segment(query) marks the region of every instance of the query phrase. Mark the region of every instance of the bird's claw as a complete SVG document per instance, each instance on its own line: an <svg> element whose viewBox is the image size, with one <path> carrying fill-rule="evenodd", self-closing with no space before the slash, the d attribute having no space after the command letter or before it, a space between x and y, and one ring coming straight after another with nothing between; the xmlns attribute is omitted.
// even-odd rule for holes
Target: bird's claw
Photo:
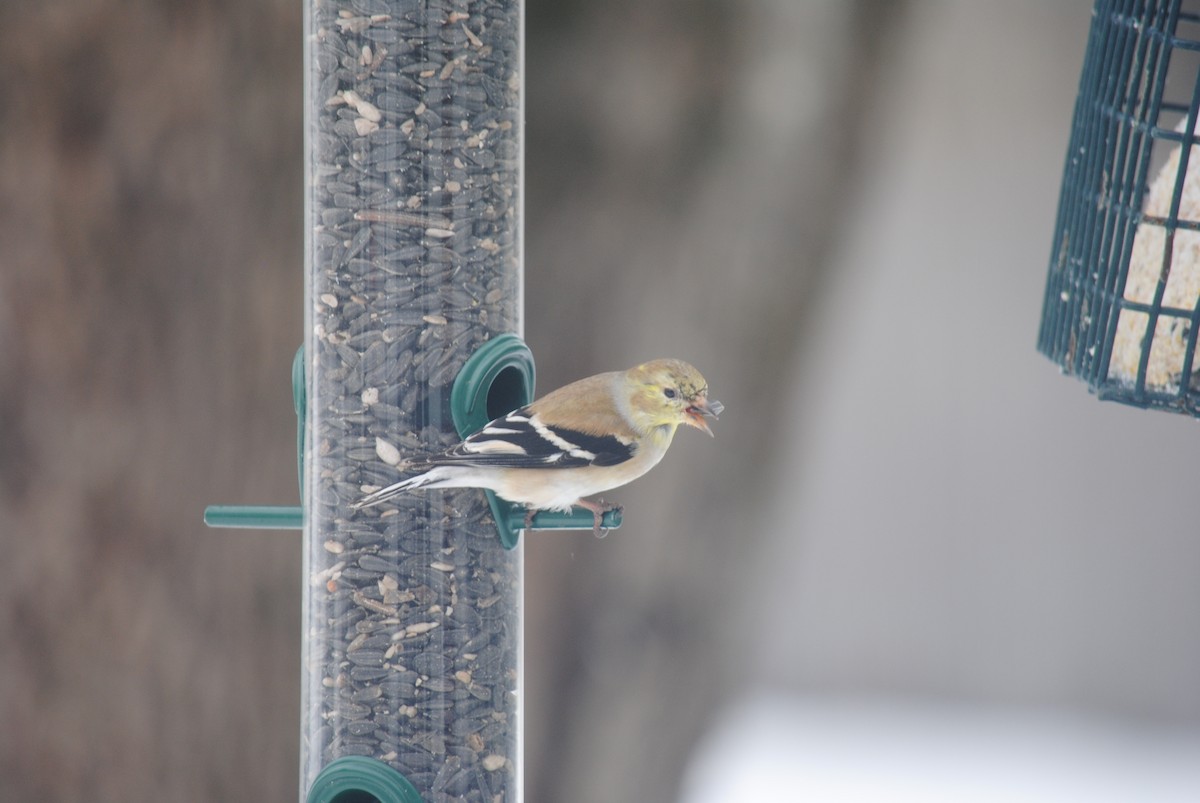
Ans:
<svg viewBox="0 0 1200 803"><path fill-rule="evenodd" d="M597 501L591 509L594 517L594 522L593 533L596 538L605 538L609 533L611 528L603 527L603 517L606 513L614 511L623 512L623 506L619 504L606 504L602 499Z"/></svg>
<svg viewBox="0 0 1200 803"><path fill-rule="evenodd" d="M601 500L590 502L581 500L577 505L593 513L593 533L598 538L603 538L610 532L610 528L603 526L603 518L605 514L615 511L619 513L623 512L623 506L619 504L609 504ZM524 529L528 530L532 529L534 519L538 511L532 508L528 508L524 518Z"/></svg>

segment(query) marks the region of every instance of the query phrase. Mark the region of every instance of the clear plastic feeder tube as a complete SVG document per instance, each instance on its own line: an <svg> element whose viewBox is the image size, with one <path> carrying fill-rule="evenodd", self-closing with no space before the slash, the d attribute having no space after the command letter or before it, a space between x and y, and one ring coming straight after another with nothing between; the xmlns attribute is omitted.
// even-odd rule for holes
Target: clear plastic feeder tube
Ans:
<svg viewBox="0 0 1200 803"><path fill-rule="evenodd" d="M457 441L450 410L451 387L463 363L489 338L521 330L521 249L523 9L520 0L310 0L306 10L307 195L307 430L305 451L305 559L301 800L327 765L348 755L374 758L400 772L426 800L520 801L521 750L518 695L521 674L522 552L503 548L482 491L416 491L374 508L350 508L365 492L404 477L395 464L406 455L444 449Z"/></svg>

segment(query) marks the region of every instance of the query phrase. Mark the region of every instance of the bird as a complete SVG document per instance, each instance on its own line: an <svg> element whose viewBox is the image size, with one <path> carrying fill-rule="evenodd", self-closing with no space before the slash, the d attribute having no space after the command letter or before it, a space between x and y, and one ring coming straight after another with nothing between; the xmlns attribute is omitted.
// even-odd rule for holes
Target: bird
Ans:
<svg viewBox="0 0 1200 803"><path fill-rule="evenodd" d="M622 506L584 499L624 485L645 474L662 460L680 424L714 435L706 419L717 420L725 405L708 398L708 383L695 367L679 359L654 359L626 370L602 373L572 382L514 411L495 419L447 451L404 459L397 468L422 472L370 493L350 505L355 510L380 504L403 493L425 488L483 488L527 508L526 528L538 510L569 511L576 505L593 513L595 534L600 535L603 514Z"/></svg>

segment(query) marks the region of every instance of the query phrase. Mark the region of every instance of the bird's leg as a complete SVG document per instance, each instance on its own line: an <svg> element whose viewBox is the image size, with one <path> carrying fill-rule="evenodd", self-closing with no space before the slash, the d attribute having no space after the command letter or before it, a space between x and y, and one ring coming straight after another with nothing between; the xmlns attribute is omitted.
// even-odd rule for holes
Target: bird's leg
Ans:
<svg viewBox="0 0 1200 803"><path fill-rule="evenodd" d="M535 508L529 507L527 510L524 520L524 530L530 530L532 527L533 520L537 511Z"/></svg>
<svg viewBox="0 0 1200 803"><path fill-rule="evenodd" d="M594 535L599 538L607 535L607 529L602 528L602 519L604 514L610 511L617 510L623 510L622 506L618 504L610 504L606 503L601 499L594 502L582 499L574 503L592 512L594 517Z"/></svg>

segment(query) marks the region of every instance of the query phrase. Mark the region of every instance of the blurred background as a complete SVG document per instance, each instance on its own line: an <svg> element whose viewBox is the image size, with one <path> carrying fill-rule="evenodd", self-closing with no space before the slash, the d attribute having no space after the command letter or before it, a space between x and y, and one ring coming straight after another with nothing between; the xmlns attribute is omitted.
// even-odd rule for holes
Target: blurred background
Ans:
<svg viewBox="0 0 1200 803"><path fill-rule="evenodd" d="M526 800L530 803L613 801L1180 801L1200 800L1200 531L1194 515L1194 420L1099 403L1033 351L1062 168L1091 3L816 0L527 0L526 338L538 359L539 389L666 354L695 362L727 409L714 442L687 431L658 470L621 493L627 523L610 537L545 532L526 537ZM0 5L0 713L0 800L294 800L299 732L300 536L204 529L199 518L206 503L296 503L290 363L303 329L301 2L15 1Z"/></svg>

